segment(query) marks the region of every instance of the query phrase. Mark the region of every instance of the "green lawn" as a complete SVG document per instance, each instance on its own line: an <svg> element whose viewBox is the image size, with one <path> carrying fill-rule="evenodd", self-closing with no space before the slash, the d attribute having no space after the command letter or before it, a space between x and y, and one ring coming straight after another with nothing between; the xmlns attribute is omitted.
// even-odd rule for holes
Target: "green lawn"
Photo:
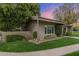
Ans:
<svg viewBox="0 0 79 59"><path fill-rule="evenodd" d="M18 41L19 40L16 41L3 43L0 43L0 51L13 52L25 52L34 51L43 50L55 48L69 45L74 44L75 44L79 43L79 40L77 39L68 38L65 38L57 40L52 41L54 40L46 42L42 43L41 43L37 45L33 43L27 42L29 41L24 41L20 40Z"/></svg>
<svg viewBox="0 0 79 59"><path fill-rule="evenodd" d="M76 36L79 37L79 32L74 32L73 31L72 36Z"/></svg>
<svg viewBox="0 0 79 59"><path fill-rule="evenodd" d="M79 51L75 51L77 52L73 52L65 55L63 56L79 56Z"/></svg>

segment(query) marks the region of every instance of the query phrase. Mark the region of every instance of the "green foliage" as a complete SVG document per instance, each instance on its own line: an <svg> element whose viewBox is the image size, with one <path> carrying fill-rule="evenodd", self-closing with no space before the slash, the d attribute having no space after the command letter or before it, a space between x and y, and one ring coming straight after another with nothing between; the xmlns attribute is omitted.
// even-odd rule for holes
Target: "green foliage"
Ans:
<svg viewBox="0 0 79 59"><path fill-rule="evenodd" d="M67 31L65 35L67 36L70 36L72 33L68 31L68 33Z"/></svg>
<svg viewBox="0 0 79 59"><path fill-rule="evenodd" d="M33 38L37 38L37 31L34 31L33 34Z"/></svg>
<svg viewBox="0 0 79 59"><path fill-rule="evenodd" d="M22 28L26 26L28 22L32 21L31 20L31 16L36 16L34 15L39 14L39 4L26 4L22 3L24 4L0 4L0 29L6 31L13 31L11 30L19 27L23 27Z"/></svg>
<svg viewBox="0 0 79 59"><path fill-rule="evenodd" d="M19 41L21 41L25 39L23 36L17 35L8 35L6 39L7 42Z"/></svg>
<svg viewBox="0 0 79 59"><path fill-rule="evenodd" d="M64 4L65 5L61 6L55 10L55 18L67 24L71 24L77 21L78 20L78 16L77 12L74 11L75 8L78 9L77 7L78 7L76 4L76 8L75 6L74 8L75 4L66 4L68 3Z"/></svg>
<svg viewBox="0 0 79 59"><path fill-rule="evenodd" d="M61 36L62 30L62 25L56 25L55 28L55 32L57 36Z"/></svg>

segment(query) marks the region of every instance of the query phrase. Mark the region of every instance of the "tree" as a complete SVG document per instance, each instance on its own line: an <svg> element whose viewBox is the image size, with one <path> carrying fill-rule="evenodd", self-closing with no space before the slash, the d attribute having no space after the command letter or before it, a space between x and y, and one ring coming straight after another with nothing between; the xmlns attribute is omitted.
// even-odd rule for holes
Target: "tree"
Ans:
<svg viewBox="0 0 79 59"><path fill-rule="evenodd" d="M64 4L63 6L58 7L55 11L55 18L59 20L67 25L74 24L72 23L77 22L78 18L78 14L76 10L74 10L78 8L74 6L77 6L74 4L66 4L68 3ZM71 30L69 30L69 27L67 31L64 29L64 34L67 35L71 35Z"/></svg>
<svg viewBox="0 0 79 59"><path fill-rule="evenodd" d="M78 15L75 11L74 8L75 10L74 4L63 4L65 5L61 6L55 10L55 18L67 24L72 24L72 23L77 21L78 19Z"/></svg>
<svg viewBox="0 0 79 59"><path fill-rule="evenodd" d="M11 5L7 4L0 4L0 30L4 30L5 31L10 30L13 28L12 24L13 26L12 20L13 22L12 18L11 14L12 14L13 9Z"/></svg>
<svg viewBox="0 0 79 59"><path fill-rule="evenodd" d="M31 16L33 16L37 14L39 14L39 5L37 4L17 4L16 9L15 7L16 12L15 10L17 17L16 15L17 19L18 25L22 27L24 31L25 30L27 29L25 29L27 25L31 20ZM19 22L18 23L18 21L19 21Z"/></svg>
<svg viewBox="0 0 79 59"><path fill-rule="evenodd" d="M0 4L0 29L6 31L12 31L14 29L21 27L22 29L26 26L29 21L31 21L31 16L33 16L37 14L39 14L39 4L26 4L22 3L24 4Z"/></svg>

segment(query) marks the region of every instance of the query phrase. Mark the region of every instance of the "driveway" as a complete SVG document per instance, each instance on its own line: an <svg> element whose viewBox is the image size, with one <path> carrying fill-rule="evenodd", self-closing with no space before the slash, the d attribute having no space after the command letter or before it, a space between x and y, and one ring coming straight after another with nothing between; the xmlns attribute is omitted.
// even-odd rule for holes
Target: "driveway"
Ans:
<svg viewBox="0 0 79 59"><path fill-rule="evenodd" d="M75 45L71 45L63 47L52 49L45 50L39 51L27 52L16 53L8 52L0 52L0 55L3 56L60 56L71 52L79 50L79 44L73 44Z"/></svg>

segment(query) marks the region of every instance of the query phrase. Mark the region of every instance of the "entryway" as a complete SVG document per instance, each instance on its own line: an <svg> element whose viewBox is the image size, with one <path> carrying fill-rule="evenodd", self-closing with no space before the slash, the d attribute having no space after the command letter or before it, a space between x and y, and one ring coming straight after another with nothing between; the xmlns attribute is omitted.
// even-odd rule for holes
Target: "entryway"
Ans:
<svg viewBox="0 0 79 59"><path fill-rule="evenodd" d="M61 36L62 34L62 25L60 24L55 24L55 33L57 36Z"/></svg>

